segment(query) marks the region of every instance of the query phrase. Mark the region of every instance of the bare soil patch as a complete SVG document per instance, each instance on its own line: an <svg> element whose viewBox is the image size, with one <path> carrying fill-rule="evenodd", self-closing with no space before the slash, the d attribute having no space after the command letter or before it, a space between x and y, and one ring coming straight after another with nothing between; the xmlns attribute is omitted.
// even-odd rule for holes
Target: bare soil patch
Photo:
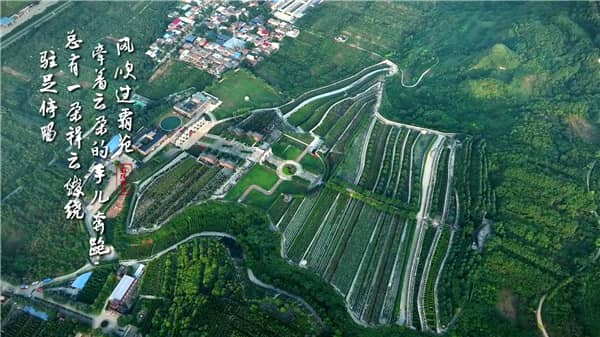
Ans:
<svg viewBox="0 0 600 337"><path fill-rule="evenodd" d="M596 143L600 142L600 132L598 129L598 127L589 122L584 116L574 114L570 114L567 116L567 120L572 131L580 138L584 141L588 143Z"/></svg>
<svg viewBox="0 0 600 337"><path fill-rule="evenodd" d="M517 304L517 299L512 290L510 289L502 289L498 295L497 308L501 313L504 316L514 322L516 320L517 312L516 308Z"/></svg>
<svg viewBox="0 0 600 337"><path fill-rule="evenodd" d="M155 80L161 77L168 75L171 69L172 61L173 60L168 60L155 71L148 81L151 83Z"/></svg>

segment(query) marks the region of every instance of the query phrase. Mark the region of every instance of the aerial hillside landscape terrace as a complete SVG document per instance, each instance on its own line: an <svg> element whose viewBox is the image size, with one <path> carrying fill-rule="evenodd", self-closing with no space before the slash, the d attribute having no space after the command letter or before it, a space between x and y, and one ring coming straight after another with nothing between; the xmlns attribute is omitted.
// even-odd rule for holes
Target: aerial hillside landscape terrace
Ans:
<svg viewBox="0 0 600 337"><path fill-rule="evenodd" d="M435 2L285 0L43 1L1 1L0 12L1 297L0 335L10 337L263 337L313 336L388 337L439 336L462 337L600 337L600 63L600 6L598 2Z"/></svg>

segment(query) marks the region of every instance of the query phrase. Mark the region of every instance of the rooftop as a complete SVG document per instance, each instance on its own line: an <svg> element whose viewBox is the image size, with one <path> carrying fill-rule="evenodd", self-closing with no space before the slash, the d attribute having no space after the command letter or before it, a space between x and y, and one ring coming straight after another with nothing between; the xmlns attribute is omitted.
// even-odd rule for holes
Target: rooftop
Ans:
<svg viewBox="0 0 600 337"><path fill-rule="evenodd" d="M109 297L109 300L122 300L124 296L131 287L135 280L134 278L128 275L124 275L119 282Z"/></svg>
<svg viewBox="0 0 600 337"><path fill-rule="evenodd" d="M74 288L82 290L86 284L90 278L92 274L92 272L91 271L80 275L72 282L71 287Z"/></svg>

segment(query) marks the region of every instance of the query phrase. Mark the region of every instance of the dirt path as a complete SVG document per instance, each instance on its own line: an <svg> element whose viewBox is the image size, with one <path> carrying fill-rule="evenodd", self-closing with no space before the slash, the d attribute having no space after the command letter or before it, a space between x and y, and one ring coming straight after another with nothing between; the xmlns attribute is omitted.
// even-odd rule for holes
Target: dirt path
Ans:
<svg viewBox="0 0 600 337"><path fill-rule="evenodd" d="M16 70L8 66L2 66L1 70L6 73L24 81L28 81L27 82L31 80L31 77Z"/></svg>

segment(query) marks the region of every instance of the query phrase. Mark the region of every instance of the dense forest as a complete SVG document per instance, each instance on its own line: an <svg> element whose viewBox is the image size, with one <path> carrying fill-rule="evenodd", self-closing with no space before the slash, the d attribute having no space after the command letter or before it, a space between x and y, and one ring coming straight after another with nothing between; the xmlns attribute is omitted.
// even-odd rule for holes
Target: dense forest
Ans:
<svg viewBox="0 0 600 337"><path fill-rule="evenodd" d="M181 246L177 250L149 263L139 294L143 297L136 305L132 313L119 319L121 324L132 323L139 327L146 336L190 336L235 336L250 335L273 336L302 336L308 334L315 334L314 320L295 304L281 298L261 297L261 291L245 280L243 261L234 261L225 245L213 239L199 239Z"/></svg>

